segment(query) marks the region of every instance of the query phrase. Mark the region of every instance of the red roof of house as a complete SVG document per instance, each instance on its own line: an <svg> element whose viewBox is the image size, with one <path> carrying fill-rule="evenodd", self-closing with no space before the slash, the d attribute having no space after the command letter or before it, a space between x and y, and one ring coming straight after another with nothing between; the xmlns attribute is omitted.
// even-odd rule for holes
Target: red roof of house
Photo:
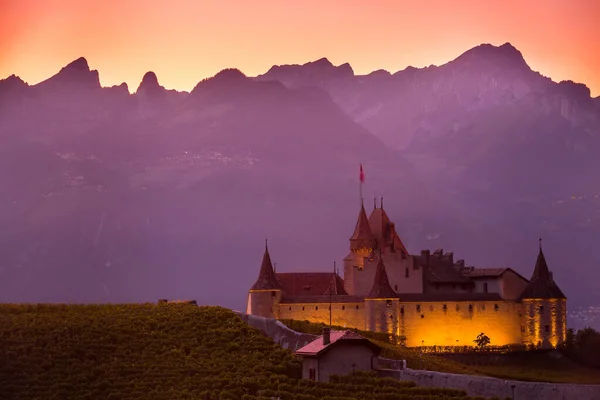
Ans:
<svg viewBox="0 0 600 400"><path fill-rule="evenodd" d="M344 288L344 284L343 280L339 275L332 272L309 272L307 273L277 273L276 276L278 281L283 289L284 296L289 297L305 296L310 295L316 296L328 294L332 290L334 295L348 295Z"/></svg>
<svg viewBox="0 0 600 400"><path fill-rule="evenodd" d="M368 345L374 348L378 353L381 349L381 348L362 336L350 330L340 331L331 330L330 335L330 343L326 345L323 344L323 336L321 336L296 351L296 354L307 356L316 356L331 348L334 345L342 342L356 344Z"/></svg>

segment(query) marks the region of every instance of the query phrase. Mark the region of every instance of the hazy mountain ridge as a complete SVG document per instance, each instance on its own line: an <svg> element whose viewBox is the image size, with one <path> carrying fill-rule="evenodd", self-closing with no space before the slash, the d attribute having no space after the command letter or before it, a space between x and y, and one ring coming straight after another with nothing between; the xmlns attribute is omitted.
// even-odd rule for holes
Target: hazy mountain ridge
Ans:
<svg viewBox="0 0 600 400"><path fill-rule="evenodd" d="M321 270L345 256L358 205L358 162L366 165L365 204L372 204L373 190L386 197L386 206L411 252L442 246L477 266L510 265L528 277L534 266L537 236L543 235L552 270L564 291L575 303L586 304L593 296L594 240L600 232L599 202L578 203L567 198L597 193L598 102L584 85L567 82L555 83L530 69L515 47L482 45L440 67L410 68L392 74L382 70L358 77L347 63L335 68L326 58L297 66L275 66L264 75L253 79L232 68L200 82L190 93L164 89L155 73L147 72L136 92L130 95L126 85L102 88L97 74L80 58L46 81L32 87L14 76L0 82L0 183L6 188L0 196L3 247L0 251L0 301L134 301L168 297L187 297L240 309L247 289L257 273L262 239L268 235L279 270ZM579 275L569 273L576 264Z"/></svg>

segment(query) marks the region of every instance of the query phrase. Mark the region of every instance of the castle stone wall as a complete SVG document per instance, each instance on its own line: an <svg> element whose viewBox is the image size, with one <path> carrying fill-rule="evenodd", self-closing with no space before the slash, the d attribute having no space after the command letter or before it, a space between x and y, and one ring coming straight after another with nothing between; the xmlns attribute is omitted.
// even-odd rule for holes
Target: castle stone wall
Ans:
<svg viewBox="0 0 600 400"><path fill-rule="evenodd" d="M322 323L329 324L330 318L329 303L296 303L290 304L282 303L279 307L280 318L284 319L305 320L316 323ZM366 322L365 303L361 302L357 303L333 303L331 316L333 325L362 330L366 330Z"/></svg>
<svg viewBox="0 0 600 400"><path fill-rule="evenodd" d="M410 347L425 346L474 346L473 340L481 333L485 333L491 340L491 345L521 344L521 340L520 316L519 318L520 304L506 301L492 302L485 302L435 302L413 303L401 302L397 335L406 337L406 345ZM470 304L473 311L468 310ZM416 309L420 305L420 312Z"/></svg>
<svg viewBox="0 0 600 400"><path fill-rule="evenodd" d="M528 284L528 282L511 270L505 272L502 276L501 286L502 286L500 293L504 299L512 300L516 300L524 291Z"/></svg>

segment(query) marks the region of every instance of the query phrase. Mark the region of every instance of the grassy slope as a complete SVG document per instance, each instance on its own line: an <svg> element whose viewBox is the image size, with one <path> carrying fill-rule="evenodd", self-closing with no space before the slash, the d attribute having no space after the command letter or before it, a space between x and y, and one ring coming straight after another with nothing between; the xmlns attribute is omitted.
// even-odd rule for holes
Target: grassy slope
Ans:
<svg viewBox="0 0 600 400"><path fill-rule="evenodd" d="M460 374L485 375L505 379L562 383L595 384L600 384L600 370L593 369L583 366L565 358L555 359L548 354L535 352L527 353L518 353L506 356L500 356L501 362L495 365L479 365L477 357L473 357L473 362L460 362L436 355L430 354L422 354L416 350L400 347L390 344L385 334L369 332L359 332L364 336L368 337L383 348L382 356L397 359L406 359L409 368L420 369ZM324 325L301 321L283 320L284 324L297 331L315 334L321 334ZM341 327L333 327L337 329L346 329Z"/></svg>
<svg viewBox="0 0 600 400"><path fill-rule="evenodd" d="M278 396L285 400L348 399L452 399L465 398L464 392L445 389L416 388L412 383L361 375L347 377L332 383L322 384L299 380L300 362L291 352L283 349L258 331L245 324L231 311L216 307L198 307L190 305L146 305L0 305L0 398L4 400L51 399L205 399L265 399Z"/></svg>

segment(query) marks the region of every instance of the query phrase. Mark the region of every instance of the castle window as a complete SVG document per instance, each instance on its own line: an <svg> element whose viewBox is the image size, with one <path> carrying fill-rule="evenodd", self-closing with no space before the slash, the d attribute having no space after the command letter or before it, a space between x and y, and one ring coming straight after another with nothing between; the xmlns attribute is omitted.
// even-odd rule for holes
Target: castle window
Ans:
<svg viewBox="0 0 600 400"><path fill-rule="evenodd" d="M483 289L484 293L488 293L488 283L484 283L483 285Z"/></svg>
<svg viewBox="0 0 600 400"><path fill-rule="evenodd" d="M408 266L405 270L405 277L408 278L409 276L409 271Z"/></svg>
<svg viewBox="0 0 600 400"><path fill-rule="evenodd" d="M525 332L525 327L523 326L521 326L521 332Z"/></svg>
<svg viewBox="0 0 600 400"><path fill-rule="evenodd" d="M417 304L416 307L416 311L419 312L421 311L421 307L420 304Z"/></svg>
<svg viewBox="0 0 600 400"><path fill-rule="evenodd" d="M544 306L539 306L539 314L543 314L544 310Z"/></svg>
<svg viewBox="0 0 600 400"><path fill-rule="evenodd" d="M499 309L499 308L498 304L495 304L494 307L495 311L498 311Z"/></svg>
<svg viewBox="0 0 600 400"><path fill-rule="evenodd" d="M360 271L363 270L363 266L359 265L354 266Z"/></svg>
<svg viewBox="0 0 600 400"><path fill-rule="evenodd" d="M398 291L398 286L396 285L394 285L394 291L398 292L396 291Z"/></svg>
<svg viewBox="0 0 600 400"><path fill-rule="evenodd" d="M403 314L404 314L404 309L403 305L400 309L400 313Z"/></svg>
<svg viewBox="0 0 600 400"><path fill-rule="evenodd" d="M424 314L421 314L421 318L424 318Z"/></svg>
<svg viewBox="0 0 600 400"><path fill-rule="evenodd" d="M356 305L356 309L358 310L359 309L359 305Z"/></svg>
<svg viewBox="0 0 600 400"><path fill-rule="evenodd" d="M550 331L550 327L549 325L545 325L545 333L549 333Z"/></svg>
<svg viewBox="0 0 600 400"><path fill-rule="evenodd" d="M304 305L302 308L302 311L306 310L305 309Z"/></svg>
<svg viewBox="0 0 600 400"><path fill-rule="evenodd" d="M291 305L289 308L289 311L293 310L292 309Z"/></svg>
<svg viewBox="0 0 600 400"><path fill-rule="evenodd" d="M315 306L315 310L318 310L318 306Z"/></svg>
<svg viewBox="0 0 600 400"><path fill-rule="evenodd" d="M342 310L345 310L345 306L343 304L342 306Z"/></svg>
<svg viewBox="0 0 600 400"><path fill-rule="evenodd" d="M473 305L471 304L469 304L468 308L470 313L471 312L473 311Z"/></svg>
<svg viewBox="0 0 600 400"><path fill-rule="evenodd" d="M485 310L485 304L482 304L481 306L481 310Z"/></svg>
<svg viewBox="0 0 600 400"><path fill-rule="evenodd" d="M447 306L445 303L443 306L443 311L446 312L447 310Z"/></svg>
<svg viewBox="0 0 600 400"><path fill-rule="evenodd" d="M387 300L386 302L386 306L388 307L392 307L392 300Z"/></svg>
<svg viewBox="0 0 600 400"><path fill-rule="evenodd" d="M393 316L391 313L389 316L390 320L393 320Z"/></svg>
<svg viewBox="0 0 600 400"><path fill-rule="evenodd" d="M460 305L458 304L456 304L456 311L459 311L460 309Z"/></svg>
<svg viewBox="0 0 600 400"><path fill-rule="evenodd" d="M276 292L274 291L270 292L272 293L272 297L276 297Z"/></svg>

